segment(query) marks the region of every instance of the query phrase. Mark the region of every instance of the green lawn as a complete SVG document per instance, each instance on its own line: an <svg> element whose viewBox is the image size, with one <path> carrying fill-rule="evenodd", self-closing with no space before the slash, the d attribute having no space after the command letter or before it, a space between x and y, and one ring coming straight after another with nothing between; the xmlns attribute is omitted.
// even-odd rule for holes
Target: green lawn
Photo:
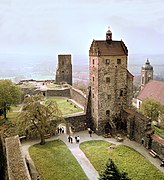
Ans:
<svg viewBox="0 0 164 180"><path fill-rule="evenodd" d="M63 116L64 115L72 114L74 113L81 112L84 111L80 108L76 106L75 108L75 104L74 104L71 102L67 102L67 98L57 97L50 97L46 99L54 101L56 101L60 110L61 110Z"/></svg>
<svg viewBox="0 0 164 180"><path fill-rule="evenodd" d="M57 84L47 84L47 87L50 88L62 88L64 86Z"/></svg>
<svg viewBox="0 0 164 180"><path fill-rule="evenodd" d="M114 162L121 171L127 172L129 177L133 180L164 180L164 176L162 172L161 172L155 167L146 159L141 155L137 152L128 147L121 145L118 146L114 149L110 149L109 147L111 144L107 142L99 140L97 141L88 141L80 144L80 147L82 150L86 155L91 162L95 169L100 172L104 167L106 163L106 162L109 158L113 159Z"/></svg>
<svg viewBox="0 0 164 180"><path fill-rule="evenodd" d="M87 180L87 178L82 169L72 154L67 147L62 141L58 140L54 141L48 142L47 141L45 145L40 145L38 144L30 147L29 149L30 155L32 158L38 171L40 176L41 176L41 180Z"/></svg>

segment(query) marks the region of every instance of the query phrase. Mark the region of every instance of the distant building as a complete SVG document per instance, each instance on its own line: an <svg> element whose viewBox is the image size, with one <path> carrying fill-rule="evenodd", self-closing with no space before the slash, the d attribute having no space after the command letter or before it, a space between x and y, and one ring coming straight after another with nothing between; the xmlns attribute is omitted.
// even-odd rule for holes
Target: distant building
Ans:
<svg viewBox="0 0 164 180"><path fill-rule="evenodd" d="M72 85L72 70L71 55L69 54L67 55L58 55L58 67L56 73L56 83L67 83L71 85Z"/></svg>
<svg viewBox="0 0 164 180"><path fill-rule="evenodd" d="M146 84L151 80L153 80L153 66L151 66L149 61L147 58L147 60L143 66L142 65L141 72L141 90L143 88L145 84Z"/></svg>
<svg viewBox="0 0 164 180"><path fill-rule="evenodd" d="M128 50L123 41L118 41L112 40L112 33L109 29L106 33L106 40L93 40L89 51L90 81L91 91L90 89L91 105L91 117L94 124L94 130L99 134L104 132L106 128L110 126L111 129L118 128L118 126L121 126L121 113L123 109L131 106L132 97L133 81L133 76L127 69L128 54Z"/></svg>
<svg viewBox="0 0 164 180"><path fill-rule="evenodd" d="M140 108L142 101L147 98L150 98L160 102L160 104L164 106L164 82L152 80L150 80L143 88L139 93L139 94L136 99L137 99L137 108Z"/></svg>

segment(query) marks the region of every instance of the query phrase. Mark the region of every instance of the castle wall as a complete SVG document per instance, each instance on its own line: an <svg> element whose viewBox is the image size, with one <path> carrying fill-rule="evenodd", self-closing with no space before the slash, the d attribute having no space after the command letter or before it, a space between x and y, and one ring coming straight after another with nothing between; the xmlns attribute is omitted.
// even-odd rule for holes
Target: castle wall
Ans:
<svg viewBox="0 0 164 180"><path fill-rule="evenodd" d="M142 138L146 137L145 136L145 132L147 125L150 121L150 120L141 114L134 110L130 110L128 109L126 110L125 110L123 114L123 118L128 119L126 120L127 122L127 133L129 137L129 139L133 140L139 143L141 143Z"/></svg>
<svg viewBox="0 0 164 180"><path fill-rule="evenodd" d="M49 89L45 92L47 97L57 96L61 97L65 97L70 98L71 97L70 90L69 88L64 88L66 89Z"/></svg>
<svg viewBox="0 0 164 180"><path fill-rule="evenodd" d="M69 127L72 127L73 132L77 132L86 130L87 128L86 119L86 115L85 113L81 113L77 115L72 115L65 117L65 121L66 121Z"/></svg>
<svg viewBox="0 0 164 180"><path fill-rule="evenodd" d="M79 104L84 107L85 107L86 103L86 95L79 90L72 87L70 89L70 98L74 100Z"/></svg>
<svg viewBox="0 0 164 180"><path fill-rule="evenodd" d="M26 163L24 158L23 157L21 150L21 146L20 141L18 136L13 136L15 137L6 138L5 140L6 146L7 164L8 174L9 180L15 180L13 179L22 180L31 180L31 179Z"/></svg>

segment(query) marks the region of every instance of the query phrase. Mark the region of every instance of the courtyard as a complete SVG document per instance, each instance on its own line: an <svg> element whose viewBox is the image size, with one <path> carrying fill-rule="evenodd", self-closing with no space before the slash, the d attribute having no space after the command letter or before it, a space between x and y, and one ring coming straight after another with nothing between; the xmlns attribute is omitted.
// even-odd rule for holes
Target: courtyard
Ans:
<svg viewBox="0 0 164 180"><path fill-rule="evenodd" d="M142 176L143 179L156 180L160 180L164 179L163 175L164 171L160 166L160 162L158 159L154 158L149 155L147 150L141 145L135 142L125 139L123 143L119 143L113 138L104 138L95 134L91 138L86 130L75 134L80 136L81 142L80 147L74 140L73 144L69 143L66 134L62 134L56 137L49 139L50 143L45 146L36 145L32 146L31 145L38 143L36 142L26 142L22 144L23 154L26 155L28 154L28 148L31 146L30 151L31 158L35 157L33 160L37 168L38 172L41 177L41 180L47 178L44 178L44 174L48 174L49 169L47 164L43 164L46 160L49 164L53 163L51 171L53 173L57 171L59 172L59 178L61 173L65 174L65 171L70 173L71 179L78 179L74 178L77 174L82 174L79 164L89 179L93 179L93 180L98 178L98 174L103 168L106 161L109 157L112 158L119 168L121 170L125 171L131 179L140 180ZM76 159L75 164L71 167L78 166L74 169L78 169L75 174L74 171L70 170L73 159L74 159L70 154L71 152ZM58 151L61 147L65 149L61 155ZM45 159L44 156L45 148L48 152L52 152L47 154ZM112 145L116 145L117 146L113 149L108 148ZM58 140L62 140L67 146L64 146L62 142ZM65 160L67 154L69 161ZM40 154L40 156L35 156L35 153ZM55 179L56 175L52 178ZM82 178L82 175L78 176ZM69 147L70 152L68 150ZM60 163L56 162L60 161ZM42 163L39 162L42 161ZM64 169L63 165L64 163Z"/></svg>

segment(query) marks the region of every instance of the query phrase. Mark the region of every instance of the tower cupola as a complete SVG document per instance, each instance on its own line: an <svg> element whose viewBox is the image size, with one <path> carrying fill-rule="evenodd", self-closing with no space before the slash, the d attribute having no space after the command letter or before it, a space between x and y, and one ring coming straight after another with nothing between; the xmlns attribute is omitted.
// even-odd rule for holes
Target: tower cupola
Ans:
<svg viewBox="0 0 164 180"><path fill-rule="evenodd" d="M142 65L141 72L141 90L143 88L145 84L146 84L151 80L153 80L153 66L149 64L151 63L149 62L148 58L143 66Z"/></svg>
<svg viewBox="0 0 164 180"><path fill-rule="evenodd" d="M142 70L153 70L153 66L151 66L149 60L147 58L147 60L143 66L142 65Z"/></svg>
<svg viewBox="0 0 164 180"><path fill-rule="evenodd" d="M107 42L111 42L112 40L112 33L110 29L110 27L108 27L108 31L106 33L106 40Z"/></svg>

